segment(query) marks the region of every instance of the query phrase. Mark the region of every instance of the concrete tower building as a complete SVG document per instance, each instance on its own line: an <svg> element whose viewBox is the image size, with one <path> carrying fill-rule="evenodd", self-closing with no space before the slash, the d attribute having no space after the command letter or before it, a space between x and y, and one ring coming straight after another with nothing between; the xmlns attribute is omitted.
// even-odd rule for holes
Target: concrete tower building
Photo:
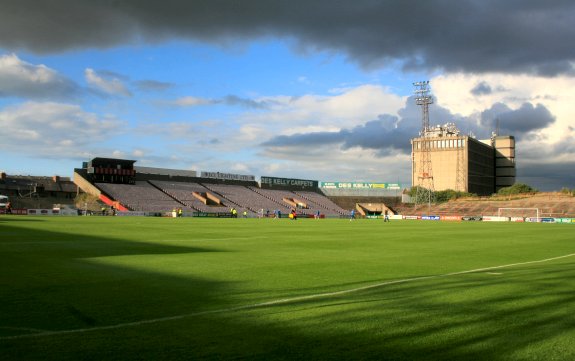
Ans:
<svg viewBox="0 0 575 361"><path fill-rule="evenodd" d="M489 140L478 140L472 137L461 135L455 125L449 123L444 125L430 128L426 135L412 139L412 185L418 187L420 180L418 167L421 163L422 149L428 149L433 167L433 182L435 191L451 189L464 192L474 193L480 195L488 195L496 192L501 188L515 184L515 141L513 136L499 136L495 135Z"/></svg>

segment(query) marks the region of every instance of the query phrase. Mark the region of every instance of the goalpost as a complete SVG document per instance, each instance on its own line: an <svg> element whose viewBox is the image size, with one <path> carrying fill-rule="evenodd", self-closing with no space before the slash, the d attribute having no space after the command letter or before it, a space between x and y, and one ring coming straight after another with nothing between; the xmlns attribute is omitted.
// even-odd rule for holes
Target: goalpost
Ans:
<svg viewBox="0 0 575 361"><path fill-rule="evenodd" d="M540 215L539 208L498 208L498 217L512 217L535 218L537 222L541 221Z"/></svg>

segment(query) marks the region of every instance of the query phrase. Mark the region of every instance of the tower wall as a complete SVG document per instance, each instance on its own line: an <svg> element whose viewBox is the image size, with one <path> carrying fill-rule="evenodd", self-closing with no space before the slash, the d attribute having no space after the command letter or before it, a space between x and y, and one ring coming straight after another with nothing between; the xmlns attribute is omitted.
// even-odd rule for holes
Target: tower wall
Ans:
<svg viewBox="0 0 575 361"><path fill-rule="evenodd" d="M482 195L488 195L495 192L495 157L494 148L475 139L465 136L443 136L428 138L416 138L412 140L412 186L420 186L418 176L422 145L421 142L429 142L430 155L433 166L433 179L435 190L438 191L450 189ZM463 170L459 186L457 177L458 161ZM505 174L502 170L501 177Z"/></svg>
<svg viewBox="0 0 575 361"><path fill-rule="evenodd" d="M515 140L513 136L497 136L493 138L493 145L495 149L495 192L502 188L510 186L514 184L516 180L515 153Z"/></svg>

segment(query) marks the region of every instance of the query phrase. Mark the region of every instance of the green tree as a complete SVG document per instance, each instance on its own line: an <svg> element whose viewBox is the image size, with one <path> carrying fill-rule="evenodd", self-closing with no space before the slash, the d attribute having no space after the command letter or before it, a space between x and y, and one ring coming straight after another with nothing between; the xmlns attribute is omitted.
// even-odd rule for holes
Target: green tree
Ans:
<svg viewBox="0 0 575 361"><path fill-rule="evenodd" d="M76 196L74 201L75 205L78 209L87 209L93 211L100 211L102 204L96 196L86 193L81 193Z"/></svg>
<svg viewBox="0 0 575 361"><path fill-rule="evenodd" d="M435 191L434 193L435 203L441 203L446 202L453 199L459 199L457 198L476 196L476 195L471 193L465 192L456 191L451 189L440 191ZM415 186L410 189L409 195L412 197L412 200L415 199L419 186Z"/></svg>
<svg viewBox="0 0 575 361"><path fill-rule="evenodd" d="M498 192L498 194L503 195L512 195L519 194L532 193L536 193L539 191L538 190L528 185L521 183L517 183L509 187L501 188Z"/></svg>

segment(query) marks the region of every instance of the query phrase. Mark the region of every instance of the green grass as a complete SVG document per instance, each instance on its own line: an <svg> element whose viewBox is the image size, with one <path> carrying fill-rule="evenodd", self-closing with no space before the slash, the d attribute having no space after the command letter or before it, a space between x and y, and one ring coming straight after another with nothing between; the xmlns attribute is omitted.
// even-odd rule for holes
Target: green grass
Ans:
<svg viewBox="0 0 575 361"><path fill-rule="evenodd" d="M0 227L0 360L69 360L248 359L505 360L574 360L575 352L575 255L532 264L528 262L575 254L575 227L569 224L461 223L398 221L386 224L380 220L297 220L88 217L64 218L1 216ZM517 265L467 273L454 273L511 264Z"/></svg>

